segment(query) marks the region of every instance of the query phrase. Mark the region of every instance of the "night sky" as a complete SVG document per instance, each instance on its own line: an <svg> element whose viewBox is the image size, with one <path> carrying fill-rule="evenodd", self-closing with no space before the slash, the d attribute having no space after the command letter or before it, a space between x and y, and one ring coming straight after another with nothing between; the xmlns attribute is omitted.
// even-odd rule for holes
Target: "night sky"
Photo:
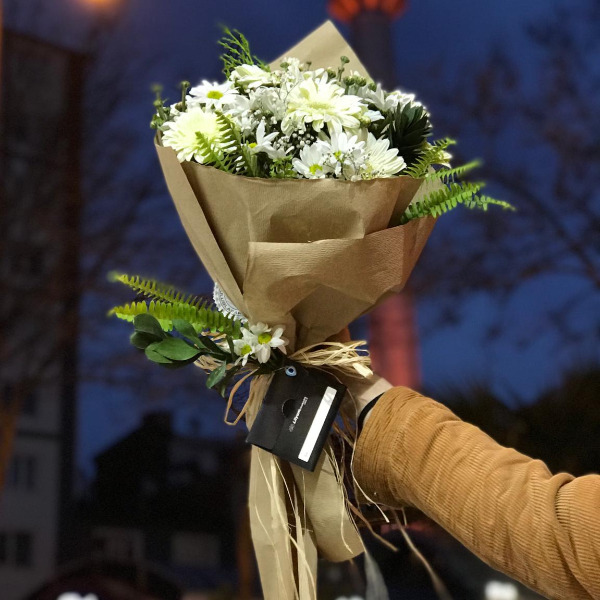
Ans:
<svg viewBox="0 0 600 600"><path fill-rule="evenodd" d="M149 117L149 86L155 82L162 82L168 90L185 78L192 81L221 78L217 42L220 24L241 29L250 40L255 53L270 61L328 18L324 0L281 1L201 0L124 0L126 7L123 28L128 50L139 56L154 57L139 80L131 82L131 93L121 114L123 125L136 131L145 142L139 146L139 158L147 160L153 151L150 133L147 128ZM429 105L422 93L426 69L437 62L452 67L477 63L496 45L519 57L523 70L535 70L537 60L523 32L526 23L536 20L561 3L554 0L492 0L460 0L450 3L439 0L413 0L406 15L394 24L396 61L400 86L416 93ZM473 381L489 380L499 392L517 391L524 402L556 380L556 340L552 333L545 334L533 345L519 350L506 342L484 343L484 333L490 318L490 299L479 294L469 301L469 318L458 325L445 328L421 338L424 381L428 388L439 389L449 383L459 385ZM117 394L98 385L84 384L81 390L80 462L87 468L93 455L132 428L139 419L140 403L133 401L128 393ZM49 9L43 34L76 47L93 15L91 10L82 7L83 0L45 0ZM507 313L525 323L534 317L540 301L551 302L561 291L556 281L546 280L524 287L512 300ZM203 424L203 431L215 435L225 434L225 427L219 424L220 411L218 400L210 409L211 425ZM430 301L419 304L419 321L422 331L436 308ZM481 150L477 139L460 139L463 155L476 157ZM56 25L65 19L73 24L66 40L63 27L47 27L54 20ZM579 349L581 356L597 355L597 344ZM171 227L179 228L173 208ZM208 290L209 283L206 277L198 276ZM128 331L120 330L125 345Z"/></svg>

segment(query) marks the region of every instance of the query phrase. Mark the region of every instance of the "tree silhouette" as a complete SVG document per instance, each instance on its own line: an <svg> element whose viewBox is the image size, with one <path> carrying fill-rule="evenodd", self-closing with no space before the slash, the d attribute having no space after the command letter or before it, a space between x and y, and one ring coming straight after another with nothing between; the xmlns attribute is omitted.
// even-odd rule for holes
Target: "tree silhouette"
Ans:
<svg viewBox="0 0 600 600"><path fill-rule="evenodd" d="M600 102L600 73L597 59L600 48L600 6L594 0L577 0L552 9L542 21L528 27L528 47L522 51L527 57L538 57L534 65L506 49L496 49L483 64L453 69L443 62L432 70L435 89L430 90L438 132L442 130L479 148L484 158L483 178L490 183L490 192L513 203L519 212L486 214L464 213L451 215L439 224L413 276L415 291L440 303L440 322L457 320L463 300L474 292L488 292L497 304L506 304L515 293L536 282L541 285L548 281L561 291L559 300L542 302L533 322L518 330L507 319L495 321L489 332L491 338L503 336L520 343L530 343L549 330L558 333L562 351L586 341L599 339L600 323L597 310L591 321L583 323L577 314L600 303L600 171L597 166L600 155L600 117L596 107Z"/></svg>

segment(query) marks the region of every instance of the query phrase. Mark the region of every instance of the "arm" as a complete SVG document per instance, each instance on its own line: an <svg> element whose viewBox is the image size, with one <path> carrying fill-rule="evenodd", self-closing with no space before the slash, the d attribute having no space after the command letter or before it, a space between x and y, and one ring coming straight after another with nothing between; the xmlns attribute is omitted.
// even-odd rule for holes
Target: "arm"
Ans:
<svg viewBox="0 0 600 600"><path fill-rule="evenodd" d="M380 502L392 506L409 505L420 509L491 566L506 573L549 598L575 600L600 599L600 475L592 475L576 478L564 473L552 475L543 462L529 458L512 449L500 446L478 428L462 421L445 407L406 388L393 388L384 394L371 411L358 440L355 458L355 475L367 493Z"/></svg>

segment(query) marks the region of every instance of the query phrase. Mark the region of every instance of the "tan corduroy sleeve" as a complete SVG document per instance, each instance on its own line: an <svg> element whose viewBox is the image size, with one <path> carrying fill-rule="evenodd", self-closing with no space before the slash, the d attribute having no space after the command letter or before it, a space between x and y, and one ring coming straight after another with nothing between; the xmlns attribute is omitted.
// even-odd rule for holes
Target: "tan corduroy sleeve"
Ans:
<svg viewBox="0 0 600 600"><path fill-rule="evenodd" d="M600 599L600 475L591 475L577 478L565 473L552 475L544 464L498 444L476 427L462 421L444 406L407 388L393 388L383 395L372 410L358 441L355 457L355 475L367 494L390 506L413 506L425 513L491 566L502 571L549 598L567 600Z"/></svg>

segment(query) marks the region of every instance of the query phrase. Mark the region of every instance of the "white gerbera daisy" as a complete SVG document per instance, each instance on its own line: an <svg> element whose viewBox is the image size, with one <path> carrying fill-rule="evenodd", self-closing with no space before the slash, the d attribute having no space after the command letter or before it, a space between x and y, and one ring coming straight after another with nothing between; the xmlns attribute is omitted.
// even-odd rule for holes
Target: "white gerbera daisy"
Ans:
<svg viewBox="0 0 600 600"><path fill-rule="evenodd" d="M389 148L389 140L385 138L377 139L372 133L368 133L365 149L365 165L361 172L362 179L369 179L383 177L391 177L406 167L406 163L400 155L399 157L397 148Z"/></svg>
<svg viewBox="0 0 600 600"><path fill-rule="evenodd" d="M207 107L215 108L220 110L224 107L235 103L238 90L234 88L231 82L227 81L221 84L215 82L211 83L204 79L201 84L192 88L189 93L188 102L191 107L199 103L203 104Z"/></svg>
<svg viewBox="0 0 600 600"><path fill-rule="evenodd" d="M327 174L331 172L331 168L326 162L328 148L322 144L314 143L303 147L299 154L299 158L293 158L292 165L295 171L301 176L310 179L320 179L325 178Z"/></svg>
<svg viewBox="0 0 600 600"><path fill-rule="evenodd" d="M315 131L320 131L326 124L330 133L341 132L343 128L356 129L360 126L359 118L366 108L362 99L356 96L345 94L345 90L335 82L326 80L328 75L324 74L320 79L306 79L291 90L287 99L287 113L282 123L282 131L288 135L295 129L305 130L306 124L310 123Z"/></svg>
<svg viewBox="0 0 600 600"><path fill-rule="evenodd" d="M164 132L162 138L163 145L174 149L180 162L195 160L200 163L204 163L207 158L199 144L197 133L203 134L207 139L218 147L223 134L218 124L216 115L197 106L190 109L186 112L181 113L172 121L168 123L168 127Z"/></svg>

